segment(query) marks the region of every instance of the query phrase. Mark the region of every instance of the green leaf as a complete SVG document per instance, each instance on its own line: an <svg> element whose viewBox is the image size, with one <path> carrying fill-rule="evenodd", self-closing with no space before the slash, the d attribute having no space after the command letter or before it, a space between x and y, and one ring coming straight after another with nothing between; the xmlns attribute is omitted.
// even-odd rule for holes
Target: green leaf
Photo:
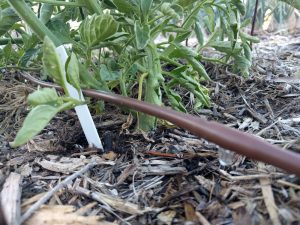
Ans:
<svg viewBox="0 0 300 225"><path fill-rule="evenodd" d="M65 85L64 72L63 74L64 69L62 65L59 57L55 50L56 48L53 42L46 36L44 40L43 49L43 57L42 59L44 71L57 83L61 86L65 86Z"/></svg>
<svg viewBox="0 0 300 225"><path fill-rule="evenodd" d="M169 55L169 57L174 58L180 58L195 57L197 54L191 49L180 44L174 43L171 44L176 47Z"/></svg>
<svg viewBox="0 0 300 225"><path fill-rule="evenodd" d="M240 56L236 56L235 59L234 67L238 70L240 71L243 76L248 76L249 74L249 69L251 66L251 62L245 57Z"/></svg>
<svg viewBox="0 0 300 225"><path fill-rule="evenodd" d="M38 105L30 111L30 112L25 119L22 127L18 132L14 141L9 144L14 148L20 146L26 143L32 138L36 135L42 130L44 129L49 122L59 111L58 107L54 107L49 105Z"/></svg>
<svg viewBox="0 0 300 225"><path fill-rule="evenodd" d="M0 36L4 35L13 25L19 21L20 21L20 19L19 17L12 8L8 7L0 11Z"/></svg>
<svg viewBox="0 0 300 225"><path fill-rule="evenodd" d="M230 41L215 41L210 43L210 46L221 52L223 52L229 55L234 54L240 53L239 52L243 49L239 46L241 45L238 43L235 44L234 48L232 48L232 42Z"/></svg>
<svg viewBox="0 0 300 225"><path fill-rule="evenodd" d="M40 52L40 49L35 48L31 48L31 49L26 50L24 54L22 56L19 61L19 65L22 66L26 67L28 62Z"/></svg>
<svg viewBox="0 0 300 225"><path fill-rule="evenodd" d="M206 80L210 80L210 78L205 69L203 65L198 61L194 58L187 58L188 62L192 65L193 69L198 72L199 76L204 78Z"/></svg>
<svg viewBox="0 0 300 225"><path fill-rule="evenodd" d="M249 41L255 43L259 43L260 41L260 39L258 37L252 36L242 31L240 31L239 34L242 40L247 41Z"/></svg>
<svg viewBox="0 0 300 225"><path fill-rule="evenodd" d="M140 0L140 4L141 10L142 15L147 16L148 16L149 13L152 5L153 0Z"/></svg>
<svg viewBox="0 0 300 225"><path fill-rule="evenodd" d="M244 52L245 57L249 60L250 63L252 63L252 52L250 46L249 47L248 43L243 43L242 45Z"/></svg>
<svg viewBox="0 0 300 225"><path fill-rule="evenodd" d="M118 80L120 76L120 72L118 71L113 71L106 66L105 64L101 64L100 68L100 72L102 80L105 81L114 81Z"/></svg>
<svg viewBox="0 0 300 225"><path fill-rule="evenodd" d="M202 31L201 26L199 22L196 22L195 25L195 31L196 37L198 41L198 43L200 47L203 46L204 42L204 36Z"/></svg>
<svg viewBox="0 0 300 225"><path fill-rule="evenodd" d="M282 1L290 5L299 10L300 10L300 0L279 0Z"/></svg>
<svg viewBox="0 0 300 225"><path fill-rule="evenodd" d="M79 69L80 73L79 74L80 78L80 82L82 86L88 88L92 88L98 90L108 91L102 83L98 81L95 77L91 75L85 65L79 64Z"/></svg>
<svg viewBox="0 0 300 225"><path fill-rule="evenodd" d="M59 39L61 43L65 44L66 43L70 43L73 41L71 37L70 36L70 27L68 23L64 22L64 20L62 19L51 19L47 24L47 26L52 33Z"/></svg>
<svg viewBox="0 0 300 225"><path fill-rule="evenodd" d="M207 15L208 20L207 20L210 32L213 32L215 28L215 13L213 9L214 8L207 6L209 7L205 7L205 11Z"/></svg>
<svg viewBox="0 0 300 225"><path fill-rule="evenodd" d="M8 44L7 43L3 49L3 52L4 56L6 59L10 59L10 58L12 51L12 44L10 41Z"/></svg>
<svg viewBox="0 0 300 225"><path fill-rule="evenodd" d="M80 31L80 37L82 41L86 43L88 47L91 47L95 46L106 39L110 37L116 33L118 29L118 23L112 16L108 14L96 15L94 14L91 18L87 18L81 23L79 31Z"/></svg>
<svg viewBox="0 0 300 225"><path fill-rule="evenodd" d="M241 15L245 15L246 12L246 8L244 4L241 0L232 0L232 2L237 8L241 14Z"/></svg>
<svg viewBox="0 0 300 225"><path fill-rule="evenodd" d="M173 18L179 19L180 16L177 13L172 7L172 4L167 2L164 2L161 6L160 10L164 15L169 16ZM179 5L178 7L180 7Z"/></svg>
<svg viewBox="0 0 300 225"><path fill-rule="evenodd" d="M177 0L177 4L181 6L182 7L187 7L192 4L198 1L199 0Z"/></svg>
<svg viewBox="0 0 300 225"><path fill-rule="evenodd" d="M67 68L66 73L68 82L72 85L79 91L80 89L79 69L78 61L76 56L75 53L72 52L72 53L70 57L69 61L67 65Z"/></svg>
<svg viewBox="0 0 300 225"><path fill-rule="evenodd" d="M171 89L169 88L165 88L165 91L168 98L173 108L179 111L186 112L186 110L183 104L182 105L182 100L180 95Z"/></svg>
<svg viewBox="0 0 300 225"><path fill-rule="evenodd" d="M54 5L49 4L45 3L43 3L40 10L40 20L45 24L49 21L52 15L54 9Z"/></svg>
<svg viewBox="0 0 300 225"><path fill-rule="evenodd" d="M38 90L37 90L30 94L29 94L27 99L28 103L32 106L43 105L47 105L58 106L59 97L56 92L54 88L43 88Z"/></svg>
<svg viewBox="0 0 300 225"><path fill-rule="evenodd" d="M150 37L150 29L149 25L143 25L138 21L136 21L134 27L136 41L137 47L139 50L144 49L147 45L149 41Z"/></svg>
<svg viewBox="0 0 300 225"><path fill-rule="evenodd" d="M127 13L132 13L136 11L136 7L133 6L133 5L126 1L122 0L114 0L112 1L115 6L116 6L118 11L124 13L129 14Z"/></svg>

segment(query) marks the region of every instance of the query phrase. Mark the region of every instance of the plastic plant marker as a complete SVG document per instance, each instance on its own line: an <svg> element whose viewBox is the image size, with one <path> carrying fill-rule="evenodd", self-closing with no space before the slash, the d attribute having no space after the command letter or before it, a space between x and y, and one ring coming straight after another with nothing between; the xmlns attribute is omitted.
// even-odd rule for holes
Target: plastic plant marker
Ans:
<svg viewBox="0 0 300 225"><path fill-rule="evenodd" d="M76 113L78 117L86 138L90 147L95 147L103 150L103 147L93 120L87 105L83 105L77 106L75 108ZM64 78L67 85L67 88L70 95L72 97L79 100L84 101L83 95L80 89L79 91L70 84L68 83L66 78L65 69L64 70L63 68L64 73ZM66 67L65 66L68 56L65 49L63 45L62 45L58 47L57 46L56 51L60 58L64 69Z"/></svg>

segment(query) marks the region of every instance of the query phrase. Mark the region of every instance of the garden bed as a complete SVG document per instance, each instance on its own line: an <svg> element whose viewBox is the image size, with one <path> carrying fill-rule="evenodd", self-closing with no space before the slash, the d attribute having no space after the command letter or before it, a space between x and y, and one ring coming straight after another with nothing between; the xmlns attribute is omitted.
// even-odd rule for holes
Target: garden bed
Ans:
<svg viewBox="0 0 300 225"><path fill-rule="evenodd" d="M5 71L0 84L0 118L1 124L0 149L0 181L2 186L11 171L22 175L21 188L22 212L26 212L31 206L62 181L71 176L77 175L67 186L52 194L44 206L35 212L24 224L188 224L300 224L300 178L273 167L238 155L228 155L227 165L220 165L220 149L215 145L192 135L170 124L162 123L156 131L148 134L135 132L134 128L135 122L133 118L115 106L107 104L105 113L93 117L105 148L104 153L94 149L88 148L75 113L71 111L58 114L44 130L41 134L22 147L15 149L9 147L8 142L12 141L26 114L26 96L37 87L26 84L19 71ZM249 80L228 72L226 68L213 65L206 65L213 82L209 83L213 103L211 108L192 113L261 137L273 144L296 152L300 152L300 49L299 36L279 36L273 37L262 37L262 42L255 46L253 67ZM193 99L191 95L185 95L184 99L187 107ZM74 173L86 166L90 167L88 172Z"/></svg>

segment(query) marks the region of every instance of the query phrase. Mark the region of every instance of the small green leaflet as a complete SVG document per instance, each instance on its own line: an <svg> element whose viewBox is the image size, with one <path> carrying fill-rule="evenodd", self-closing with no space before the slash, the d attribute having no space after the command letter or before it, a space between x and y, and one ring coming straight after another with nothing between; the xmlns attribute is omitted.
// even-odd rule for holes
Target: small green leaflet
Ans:
<svg viewBox="0 0 300 225"><path fill-rule="evenodd" d="M63 77L63 68L61 64L60 59L55 49L56 49L54 43L46 36L44 40L43 49L43 57L42 59L44 71L57 83L61 86L65 86L64 83L65 81Z"/></svg>
<svg viewBox="0 0 300 225"><path fill-rule="evenodd" d="M150 37L150 29L149 25L143 25L138 21L136 21L134 27L135 34L137 47L140 50L145 48L149 41Z"/></svg>
<svg viewBox="0 0 300 225"><path fill-rule="evenodd" d="M32 106L43 105L41 104L48 105L57 106L59 99L59 97L56 92L54 88L42 88L38 90L37 90L30 94L29 94L27 99L28 103Z"/></svg>
<svg viewBox="0 0 300 225"><path fill-rule="evenodd" d="M71 57L70 55L69 61L67 65L67 68L66 73L68 82L76 88L78 92L80 90L80 86L79 71L79 67L77 58L75 54L75 53L72 52Z"/></svg>
<svg viewBox="0 0 300 225"><path fill-rule="evenodd" d="M48 105L39 105L32 109L25 119L22 127L18 132L16 137L14 141L9 144L14 148L20 146L26 143L33 137L39 133L50 121L59 111L59 108Z"/></svg>

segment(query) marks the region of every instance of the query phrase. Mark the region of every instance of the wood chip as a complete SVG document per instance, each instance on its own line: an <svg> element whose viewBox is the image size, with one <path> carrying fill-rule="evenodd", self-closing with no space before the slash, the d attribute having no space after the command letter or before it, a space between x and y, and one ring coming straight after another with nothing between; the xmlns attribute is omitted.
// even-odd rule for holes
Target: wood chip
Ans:
<svg viewBox="0 0 300 225"><path fill-rule="evenodd" d="M117 225L118 223L111 222L101 221L103 219L99 216L82 216L78 214L77 213L74 206L66 205L56 205L52 206L44 206L40 209L34 213L34 215L23 224L26 225L49 225L47 224L56 225L68 224L77 225L84 225L82 224L89 225Z"/></svg>
<svg viewBox="0 0 300 225"><path fill-rule="evenodd" d="M260 178L260 183L265 204L271 220L272 222L272 224L276 224L280 225L281 223L279 218L277 206L276 206L272 189L271 184L271 179L267 178ZM260 169L264 169L265 167L265 165L261 162L258 164Z"/></svg>
<svg viewBox="0 0 300 225"><path fill-rule="evenodd" d="M5 217L8 224L9 225L19 225L21 221L21 212L20 207L22 187L21 188L22 180L22 176L19 174L15 173L11 173L7 179L6 180L3 186L3 190L1 192L1 204L3 208L3 213Z"/></svg>

